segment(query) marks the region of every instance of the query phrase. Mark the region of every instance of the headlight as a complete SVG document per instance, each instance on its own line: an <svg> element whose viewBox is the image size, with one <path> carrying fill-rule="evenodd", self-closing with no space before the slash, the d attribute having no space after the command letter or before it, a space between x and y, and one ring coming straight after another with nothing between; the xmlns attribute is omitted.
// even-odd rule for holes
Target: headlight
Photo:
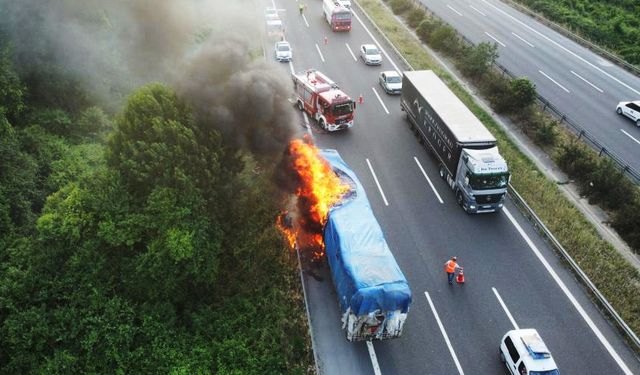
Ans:
<svg viewBox="0 0 640 375"><path fill-rule="evenodd" d="M474 205L470 205L469 208L472 209L476 209L476 206Z"/></svg>
<svg viewBox="0 0 640 375"><path fill-rule="evenodd" d="M503 204L501 203L497 206L501 208L503 207Z"/></svg>

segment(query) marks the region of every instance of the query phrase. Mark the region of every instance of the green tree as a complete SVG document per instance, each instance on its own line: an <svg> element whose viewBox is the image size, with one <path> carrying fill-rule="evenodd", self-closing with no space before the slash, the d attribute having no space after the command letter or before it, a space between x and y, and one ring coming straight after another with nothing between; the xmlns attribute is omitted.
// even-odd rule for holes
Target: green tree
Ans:
<svg viewBox="0 0 640 375"><path fill-rule="evenodd" d="M507 99L509 111L521 111L527 108L536 101L536 91L535 84L525 77L522 77L511 80L510 85L510 92Z"/></svg>
<svg viewBox="0 0 640 375"><path fill-rule="evenodd" d="M459 64L458 64L463 74L472 78L479 77L485 74L498 57L497 45L494 43L483 42L466 50Z"/></svg>

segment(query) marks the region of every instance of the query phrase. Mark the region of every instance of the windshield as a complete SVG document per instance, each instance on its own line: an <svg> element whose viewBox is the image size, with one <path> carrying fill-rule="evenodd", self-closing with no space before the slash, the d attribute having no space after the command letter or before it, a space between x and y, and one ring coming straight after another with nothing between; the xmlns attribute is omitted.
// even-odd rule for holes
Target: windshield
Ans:
<svg viewBox="0 0 640 375"><path fill-rule="evenodd" d="M509 172L502 172L504 173L484 174L466 174L469 179L469 183L474 190L484 190L502 188L506 187L508 183L509 179Z"/></svg>
<svg viewBox="0 0 640 375"><path fill-rule="evenodd" d="M353 112L352 103L353 102L346 102L348 103L337 104L333 106L333 113L335 116L339 116L348 114Z"/></svg>
<svg viewBox="0 0 640 375"><path fill-rule="evenodd" d="M351 18L351 13L349 12L346 12L342 13L334 13L334 19L339 20L350 20Z"/></svg>
<svg viewBox="0 0 640 375"><path fill-rule="evenodd" d="M289 46L287 45L279 45L278 47L278 51L286 52L290 50Z"/></svg>
<svg viewBox="0 0 640 375"><path fill-rule="evenodd" d="M366 50L366 54L369 55L377 55L379 54L379 50L377 48L373 47L374 48L367 48Z"/></svg>
<svg viewBox="0 0 640 375"><path fill-rule="evenodd" d="M558 370L556 369L552 370L546 371L530 371L529 375L558 375L560 374Z"/></svg>
<svg viewBox="0 0 640 375"><path fill-rule="evenodd" d="M401 82L401 78L397 76L388 76L387 78L387 82L390 83L399 83Z"/></svg>

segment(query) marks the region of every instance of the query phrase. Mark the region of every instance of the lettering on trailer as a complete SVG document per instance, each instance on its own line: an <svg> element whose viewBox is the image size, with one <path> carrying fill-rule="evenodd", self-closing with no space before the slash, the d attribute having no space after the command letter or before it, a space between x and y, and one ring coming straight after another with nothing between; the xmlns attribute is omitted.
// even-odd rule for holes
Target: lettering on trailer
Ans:
<svg viewBox="0 0 640 375"><path fill-rule="evenodd" d="M413 103L416 107L418 111L418 118L420 117L420 113L424 112L423 121L423 126L426 128L427 132L434 142L430 142L434 147L438 147L442 152L441 154L445 155L448 161L452 161L452 150L455 146L453 140L450 139L448 135L439 125L440 120L435 117L437 116L426 102L422 107L420 104L418 98L416 98Z"/></svg>

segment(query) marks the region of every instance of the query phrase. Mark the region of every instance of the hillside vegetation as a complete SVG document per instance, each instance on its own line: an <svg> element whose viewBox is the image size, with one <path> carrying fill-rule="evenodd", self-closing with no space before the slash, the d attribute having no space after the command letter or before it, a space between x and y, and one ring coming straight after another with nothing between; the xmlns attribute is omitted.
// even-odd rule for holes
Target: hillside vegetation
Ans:
<svg viewBox="0 0 640 375"><path fill-rule="evenodd" d="M514 0L542 14L547 18L616 53L631 64L640 65L640 3L636 0Z"/></svg>
<svg viewBox="0 0 640 375"><path fill-rule="evenodd" d="M0 374L308 374L311 362L305 315L295 263L273 226L278 211L269 169L258 166L250 153L228 148L222 136L211 126L195 119L189 106L169 87L161 84L148 84L127 95L123 106L113 115L102 110L73 75L50 60L26 70L18 61L10 36L0 33ZM33 43L43 49L48 45Z"/></svg>

